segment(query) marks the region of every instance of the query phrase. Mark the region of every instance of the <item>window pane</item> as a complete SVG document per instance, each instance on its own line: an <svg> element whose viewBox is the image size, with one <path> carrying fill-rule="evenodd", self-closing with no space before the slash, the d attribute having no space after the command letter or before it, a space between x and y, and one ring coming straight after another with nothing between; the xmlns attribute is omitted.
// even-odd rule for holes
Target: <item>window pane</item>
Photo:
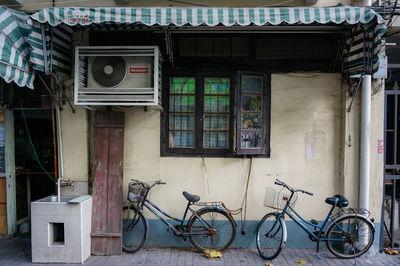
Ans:
<svg viewBox="0 0 400 266"><path fill-rule="evenodd" d="M242 76L242 88L241 88L243 93L249 93L260 94L262 93L263 85L263 79L262 77L252 76Z"/></svg>
<svg viewBox="0 0 400 266"><path fill-rule="evenodd" d="M229 95L230 84L230 80L225 78L205 78L204 84L205 88L205 92L203 93L208 94Z"/></svg>
<svg viewBox="0 0 400 266"><path fill-rule="evenodd" d="M216 149L221 148L229 148L229 136L230 100L229 96L230 92L230 78L204 78L204 96L203 131L203 148L212 148Z"/></svg>
<svg viewBox="0 0 400 266"><path fill-rule="evenodd" d="M262 118L261 114L256 114L242 113L241 116L241 121L242 127L240 128L250 130L248 129L257 130L261 130L262 126Z"/></svg>
<svg viewBox="0 0 400 266"><path fill-rule="evenodd" d="M170 96L170 103L169 110L172 112L194 112L195 108L195 96Z"/></svg>
<svg viewBox="0 0 400 266"><path fill-rule="evenodd" d="M228 148L228 141L229 133L225 132L205 132L203 136L204 147L207 148Z"/></svg>
<svg viewBox="0 0 400 266"><path fill-rule="evenodd" d="M170 79L169 114L169 148L195 148L195 86L196 81L194 77L178 77Z"/></svg>
<svg viewBox="0 0 400 266"><path fill-rule="evenodd" d="M204 130L221 130L228 131L229 129L229 115L222 115L208 114L210 115L205 115L204 120Z"/></svg>
<svg viewBox="0 0 400 266"><path fill-rule="evenodd" d="M169 137L169 147L172 148L180 148L184 147L189 148L193 148L194 146L194 142L195 136L194 132L181 132L177 131L171 132L170 130Z"/></svg>
<svg viewBox="0 0 400 266"><path fill-rule="evenodd" d="M242 95L241 106L241 110L244 111L258 112L262 111L262 107L261 96L256 96Z"/></svg>
<svg viewBox="0 0 400 266"><path fill-rule="evenodd" d="M260 148L261 146L261 133L259 132L242 132L241 135L241 148Z"/></svg>
<svg viewBox="0 0 400 266"><path fill-rule="evenodd" d="M194 130L195 128L195 121L194 123L195 118L194 114L170 114L169 119L169 129L172 130Z"/></svg>
<svg viewBox="0 0 400 266"><path fill-rule="evenodd" d="M204 99L204 112L229 112L229 97L227 96L205 96Z"/></svg>
<svg viewBox="0 0 400 266"><path fill-rule="evenodd" d="M195 78L188 77L184 77L182 78L172 78L170 82L171 82L170 87L170 93L173 94L194 94L195 92Z"/></svg>

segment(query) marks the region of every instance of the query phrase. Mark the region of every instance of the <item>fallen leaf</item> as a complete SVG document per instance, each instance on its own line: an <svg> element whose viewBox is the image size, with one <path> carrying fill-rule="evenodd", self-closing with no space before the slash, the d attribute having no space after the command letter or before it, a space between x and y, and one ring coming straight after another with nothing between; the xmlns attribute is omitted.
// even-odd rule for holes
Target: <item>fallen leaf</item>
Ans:
<svg viewBox="0 0 400 266"><path fill-rule="evenodd" d="M300 260L296 260L296 263L303 265L306 264L306 261L299 259Z"/></svg>
<svg viewBox="0 0 400 266"><path fill-rule="evenodd" d="M207 258L222 258L223 256L221 252L214 250L209 250L207 249L203 251Z"/></svg>

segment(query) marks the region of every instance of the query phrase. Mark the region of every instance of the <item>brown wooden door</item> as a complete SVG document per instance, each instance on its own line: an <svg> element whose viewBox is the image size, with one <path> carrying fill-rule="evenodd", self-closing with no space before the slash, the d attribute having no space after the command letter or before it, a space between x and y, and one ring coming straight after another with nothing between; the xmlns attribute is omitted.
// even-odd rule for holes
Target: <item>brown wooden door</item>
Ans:
<svg viewBox="0 0 400 266"><path fill-rule="evenodd" d="M122 227L122 201L123 161L124 127L124 113L118 112L96 112L94 124L94 171L93 194L91 249L93 255L116 255L121 254L122 249L121 245Z"/></svg>

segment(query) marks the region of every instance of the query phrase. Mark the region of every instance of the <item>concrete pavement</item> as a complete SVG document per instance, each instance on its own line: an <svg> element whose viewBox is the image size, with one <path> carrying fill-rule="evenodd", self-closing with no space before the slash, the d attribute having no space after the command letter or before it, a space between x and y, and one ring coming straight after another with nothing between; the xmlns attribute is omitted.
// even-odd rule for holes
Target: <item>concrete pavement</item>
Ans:
<svg viewBox="0 0 400 266"><path fill-rule="evenodd" d="M253 266L257 265L264 266L271 262L274 265L297 265L296 260L304 260L309 265L329 265L333 266L342 265L375 265L396 266L400 265L400 255L392 255L378 254L374 256L366 258L360 258L347 260L334 257L326 248L322 249L324 260L318 260L314 255L316 249L295 249L289 248L283 249L282 253L273 261L264 261L258 254L257 249L244 249L230 248L221 253L225 256L221 259L207 259L204 254L198 252L192 248L154 248L146 247L134 254L130 254L124 253L119 256L91 256L83 265L107 265L111 266L130 265L161 265L165 266L170 265L206 265L231 266L240 265ZM53 265L51 264L31 264L30 238L15 238L10 240L0 240L0 266L29 265ZM55 264L59 266L64 264Z"/></svg>

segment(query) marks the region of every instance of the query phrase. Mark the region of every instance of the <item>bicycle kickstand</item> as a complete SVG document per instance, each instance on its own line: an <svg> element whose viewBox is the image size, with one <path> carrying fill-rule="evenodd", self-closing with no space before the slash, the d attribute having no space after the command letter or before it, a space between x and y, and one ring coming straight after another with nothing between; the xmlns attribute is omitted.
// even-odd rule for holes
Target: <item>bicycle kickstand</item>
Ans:
<svg viewBox="0 0 400 266"><path fill-rule="evenodd" d="M317 240L317 249L315 255L317 259L322 260L323 259L323 255L319 252L319 248L320 244L319 240Z"/></svg>

